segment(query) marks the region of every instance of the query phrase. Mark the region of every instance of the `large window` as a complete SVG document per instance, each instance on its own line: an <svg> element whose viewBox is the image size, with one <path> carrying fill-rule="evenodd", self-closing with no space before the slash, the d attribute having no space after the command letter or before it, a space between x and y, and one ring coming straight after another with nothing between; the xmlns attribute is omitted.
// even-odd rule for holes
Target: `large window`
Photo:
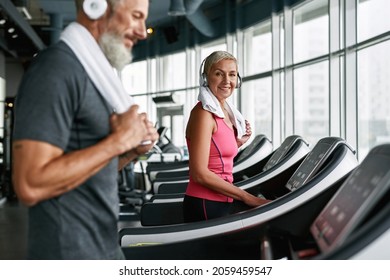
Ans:
<svg viewBox="0 0 390 280"><path fill-rule="evenodd" d="M182 89L186 87L186 59L185 52L174 54L163 57L162 75L164 79L163 80L162 87L165 91L165 89Z"/></svg>
<svg viewBox="0 0 390 280"><path fill-rule="evenodd" d="M285 25L284 17L282 14L279 18L280 22L279 20L280 27L279 29L280 35L279 33L280 47L279 53L280 62L280 66L284 66L285 64L285 30L284 23ZM278 65L275 65L275 67L278 67ZM276 51L278 51L277 49Z"/></svg>
<svg viewBox="0 0 390 280"><path fill-rule="evenodd" d="M390 30L390 0L359 0L358 10L358 18L357 22L358 26L358 41L363 41L370 38Z"/></svg>
<svg viewBox="0 0 390 280"><path fill-rule="evenodd" d="M141 61L139 62L131 63L124 68L121 74L122 81L125 89L128 93L132 95L141 93L145 93L148 91L147 84L147 61Z"/></svg>
<svg viewBox="0 0 390 280"><path fill-rule="evenodd" d="M321 138L329 135L329 94L328 63L327 61L300 68L294 71L294 119L295 133L301 135L312 144L314 144Z"/></svg>
<svg viewBox="0 0 390 280"><path fill-rule="evenodd" d="M242 88L236 91L231 98L234 103L251 123L254 134L265 134L275 143L279 143L292 134L301 135L313 145L320 139L331 135L344 138L357 149L360 162L374 146L386 142L390 142L390 56L389 52L390 46L390 0L308 0L299 2L296 6L287 6L278 14L274 14L243 30L231 33L208 44L187 49L181 53L156 58L154 62L132 64L130 72L123 72L124 83L128 83L127 90L133 94L142 93L135 98L141 103L147 103L151 94L174 91L178 96L179 103L172 106L182 106L174 112L165 111L170 117L163 118L165 124L175 126L180 133L171 135L179 144L185 143L184 132L190 111L197 101L199 73L199 66L203 59L215 50L226 50L237 56L240 64L240 73L244 81ZM183 117L176 112L183 110Z"/></svg>
<svg viewBox="0 0 390 280"><path fill-rule="evenodd" d="M132 63L126 66L121 73L121 79L125 89L127 93L128 93L134 97L134 101L140 106L140 112L148 112L150 117L155 119L155 107L152 105L151 100L147 93L156 91L157 83L156 59L150 59L150 60Z"/></svg>
<svg viewBox="0 0 390 280"><path fill-rule="evenodd" d="M272 70L272 41L271 24L270 19L261 25L251 28L245 32L246 43L245 62L245 75L251 75L268 71Z"/></svg>
<svg viewBox="0 0 390 280"><path fill-rule="evenodd" d="M260 79L246 82L243 84L241 92L242 96L242 113L244 117L251 123L253 133L256 135L259 134L265 134L268 138L272 138L272 80L271 76L266 78Z"/></svg>
<svg viewBox="0 0 390 280"><path fill-rule="evenodd" d="M293 58L295 63L310 59L322 55L327 54L329 49L328 47L329 43L329 27L328 4L328 0L320 0L316 1L312 1L298 8L294 12L293 49Z"/></svg>
<svg viewBox="0 0 390 280"><path fill-rule="evenodd" d="M371 148L384 142L390 142L390 55L389 51L390 47L390 41L386 42L358 51L358 130L359 158L363 158Z"/></svg>

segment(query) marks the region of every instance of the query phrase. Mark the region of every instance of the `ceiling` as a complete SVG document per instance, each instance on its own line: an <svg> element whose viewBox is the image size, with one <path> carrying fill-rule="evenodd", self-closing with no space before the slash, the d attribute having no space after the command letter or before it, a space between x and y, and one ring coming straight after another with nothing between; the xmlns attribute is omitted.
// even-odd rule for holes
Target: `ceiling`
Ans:
<svg viewBox="0 0 390 280"><path fill-rule="evenodd" d="M68 23L75 20L75 13L76 15L74 0L0 0L0 46L5 52L7 57L12 57L29 60L38 50L45 48L58 38L60 32ZM202 32L209 32L204 28L205 15L201 15L201 21L197 21L195 10L198 11L208 6L224 2L221 0L149 0L149 16L146 25L155 27L157 26L166 25L175 20L176 16L172 16L168 14L170 9L171 1L177 1L185 4L187 11L186 17L194 26ZM13 30L13 32L8 31Z"/></svg>

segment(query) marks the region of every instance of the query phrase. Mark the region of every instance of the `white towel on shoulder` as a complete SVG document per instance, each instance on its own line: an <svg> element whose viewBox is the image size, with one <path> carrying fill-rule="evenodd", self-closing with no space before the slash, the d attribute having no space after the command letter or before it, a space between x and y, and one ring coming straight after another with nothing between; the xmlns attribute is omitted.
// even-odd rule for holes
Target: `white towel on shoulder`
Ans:
<svg viewBox="0 0 390 280"><path fill-rule="evenodd" d="M128 109L134 102L131 96L127 94L118 76L98 45L96 41L87 29L79 23L73 22L67 26L61 35L60 40L63 40L73 51L83 66L92 81L100 93L113 108L114 111L118 113L122 113Z"/></svg>
<svg viewBox="0 0 390 280"><path fill-rule="evenodd" d="M221 118L225 118L225 116L218 100L212 93L208 87L201 86L199 92L198 99L202 104L203 109L208 111L212 113ZM235 127L236 127L237 131L237 138L241 138L246 133L246 129L245 120L241 113L238 111L236 107L227 100L225 102L225 109L227 109Z"/></svg>

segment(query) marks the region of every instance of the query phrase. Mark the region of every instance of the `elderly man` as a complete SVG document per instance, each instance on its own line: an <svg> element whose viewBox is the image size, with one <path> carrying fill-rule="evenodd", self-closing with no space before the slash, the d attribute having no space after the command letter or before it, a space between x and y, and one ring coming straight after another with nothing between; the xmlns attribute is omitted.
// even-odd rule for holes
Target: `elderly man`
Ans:
<svg viewBox="0 0 390 280"><path fill-rule="evenodd" d="M23 78L16 100L13 142L13 182L18 198L29 207L28 259L123 259L123 254L118 244L117 223L119 207L117 188L117 172L130 161L149 150L159 135L145 114L140 114L131 97L126 94L113 68L119 71L131 60L131 49L138 41L146 38L145 22L148 12L148 0L76 0L77 12L77 21L69 25L64 31L59 42L43 51L36 57Z"/></svg>

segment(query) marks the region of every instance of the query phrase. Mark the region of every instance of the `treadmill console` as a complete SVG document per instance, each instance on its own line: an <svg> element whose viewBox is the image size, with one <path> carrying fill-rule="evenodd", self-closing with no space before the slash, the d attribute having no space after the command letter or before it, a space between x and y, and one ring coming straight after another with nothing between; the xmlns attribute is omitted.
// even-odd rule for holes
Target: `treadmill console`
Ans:
<svg viewBox="0 0 390 280"><path fill-rule="evenodd" d="M236 162L247 157L249 155L253 153L253 151L263 139L266 139L266 136L261 134L262 135L257 135L249 145L243 150L241 154L239 154L238 158L235 159Z"/></svg>
<svg viewBox="0 0 390 280"><path fill-rule="evenodd" d="M390 189L390 144L378 146L371 151L360 165L354 170L313 223L310 230L319 247L322 252L327 252L344 241L348 236L367 216L374 207Z"/></svg>
<svg viewBox="0 0 390 280"><path fill-rule="evenodd" d="M320 140L309 153L302 163L294 173L285 186L291 191L292 191L300 187L310 180L320 169L335 149L341 145L347 145L344 139L336 137L328 137Z"/></svg>
<svg viewBox="0 0 390 280"><path fill-rule="evenodd" d="M263 171L265 171L271 168L276 164L284 157L286 156L293 146L293 145L299 141L304 141L301 136L293 135L288 137L287 137L277 150L276 150L266 164L263 169Z"/></svg>

